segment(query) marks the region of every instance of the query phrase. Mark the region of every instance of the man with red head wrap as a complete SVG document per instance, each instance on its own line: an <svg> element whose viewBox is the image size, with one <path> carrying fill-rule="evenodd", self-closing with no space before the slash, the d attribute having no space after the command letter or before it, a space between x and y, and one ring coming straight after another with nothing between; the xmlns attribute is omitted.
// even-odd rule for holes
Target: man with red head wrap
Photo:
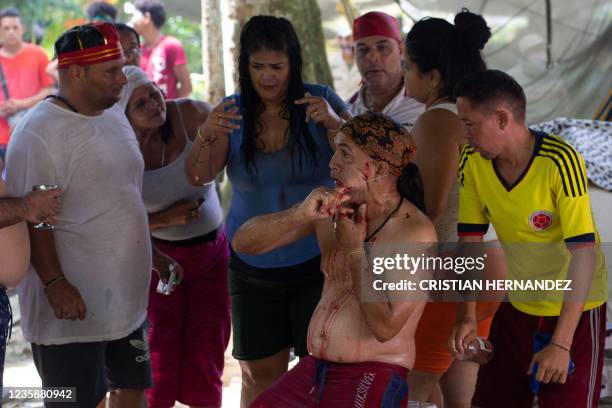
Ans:
<svg viewBox="0 0 612 408"><path fill-rule="evenodd" d="M403 53L402 36L398 20L384 12L369 12L356 19L353 24L353 36L356 61L363 83L359 91L348 100L349 112L353 115L357 115L367 111L373 111L385 114L408 129L412 127L423 110L423 105L406 96L402 69Z"/></svg>
<svg viewBox="0 0 612 408"><path fill-rule="evenodd" d="M64 191L62 208L56 218L55 229L35 229L30 224L31 266L19 289L22 328L26 340L32 343L33 356L44 387L76 387L76 407L94 407L101 403L109 389L115 407L145 407L144 389L152 385L145 323L151 265L151 251L147 215L141 196L144 163L133 130L117 103L126 82L122 69L125 61L115 27L107 22L75 27L62 34L55 44L59 70L59 91L37 105L15 129L7 151L7 177L10 194L22 196L36 185L57 185Z"/></svg>

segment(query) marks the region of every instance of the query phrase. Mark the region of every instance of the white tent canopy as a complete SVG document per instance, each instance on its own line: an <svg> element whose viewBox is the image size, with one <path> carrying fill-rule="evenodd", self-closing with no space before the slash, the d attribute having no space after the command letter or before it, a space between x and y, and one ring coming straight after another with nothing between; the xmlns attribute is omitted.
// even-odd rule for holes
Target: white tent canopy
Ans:
<svg viewBox="0 0 612 408"><path fill-rule="evenodd" d="M591 118L606 97L612 86L612 55L612 2L608 0L587 0L581 1L559 0L464 0L460 2L455 0L400 0L398 5L414 19L430 16L442 17L452 21L454 14L464 7L483 15L492 29L493 36L485 48L484 54L489 67L503 70L514 76L524 86L528 99L528 123L536 123L560 116Z"/></svg>

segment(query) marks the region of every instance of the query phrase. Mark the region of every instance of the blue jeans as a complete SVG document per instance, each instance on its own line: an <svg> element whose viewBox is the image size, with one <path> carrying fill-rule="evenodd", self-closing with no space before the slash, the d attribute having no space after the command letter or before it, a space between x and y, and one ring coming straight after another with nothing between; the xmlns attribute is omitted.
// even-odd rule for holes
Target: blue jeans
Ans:
<svg viewBox="0 0 612 408"><path fill-rule="evenodd" d="M0 388L2 390L5 353L8 340L10 337L10 333L12 326L12 315L10 303L6 291L2 288L0 288Z"/></svg>
<svg viewBox="0 0 612 408"><path fill-rule="evenodd" d="M5 180L5 175L6 165L5 165L7 145L0 145L0 177Z"/></svg>

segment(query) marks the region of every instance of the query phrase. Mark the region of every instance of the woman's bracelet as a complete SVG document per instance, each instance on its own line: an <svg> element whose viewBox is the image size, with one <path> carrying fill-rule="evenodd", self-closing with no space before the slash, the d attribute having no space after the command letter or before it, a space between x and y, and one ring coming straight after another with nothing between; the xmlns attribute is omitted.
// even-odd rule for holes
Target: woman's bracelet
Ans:
<svg viewBox="0 0 612 408"><path fill-rule="evenodd" d="M219 138L214 136L212 137L203 135L201 130L201 126L198 126L195 138L196 141L197 139L200 143L200 147L209 146L213 144Z"/></svg>
<svg viewBox="0 0 612 408"><path fill-rule="evenodd" d="M559 348L569 353L570 353L570 349L563 346L555 342L551 341L550 344Z"/></svg>
<svg viewBox="0 0 612 408"><path fill-rule="evenodd" d="M47 294L48 289L59 282L66 279L64 275L61 275L52 279L48 282L44 284L44 288L43 290L44 294Z"/></svg>
<svg viewBox="0 0 612 408"><path fill-rule="evenodd" d="M204 138L201 131L201 125L197 127L196 133L195 140L203 141L204 139Z"/></svg>

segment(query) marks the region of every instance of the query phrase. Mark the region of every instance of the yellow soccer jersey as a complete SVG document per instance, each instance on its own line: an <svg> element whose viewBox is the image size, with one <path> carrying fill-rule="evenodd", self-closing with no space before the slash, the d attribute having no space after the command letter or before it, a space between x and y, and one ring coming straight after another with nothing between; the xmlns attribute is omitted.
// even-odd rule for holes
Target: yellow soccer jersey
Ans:
<svg viewBox="0 0 612 408"><path fill-rule="evenodd" d="M565 243L599 243L599 238L592 214L587 187L586 169L581 155L561 138L541 132L532 132L536 139L533 155L525 170L513 185L508 185L499 174L493 161L485 159L469 145L463 148L459 164L460 202L458 232L460 236L486 233L489 223L492 223L504 248L508 270L508 279L544 279L565 280L571 253L565 248ZM560 314L563 292L550 292L528 293L509 292L508 297L516 308L526 313L539 316L555 316ZM603 255L598 247L598 260L585 310L600 306L607 298L607 275Z"/></svg>

